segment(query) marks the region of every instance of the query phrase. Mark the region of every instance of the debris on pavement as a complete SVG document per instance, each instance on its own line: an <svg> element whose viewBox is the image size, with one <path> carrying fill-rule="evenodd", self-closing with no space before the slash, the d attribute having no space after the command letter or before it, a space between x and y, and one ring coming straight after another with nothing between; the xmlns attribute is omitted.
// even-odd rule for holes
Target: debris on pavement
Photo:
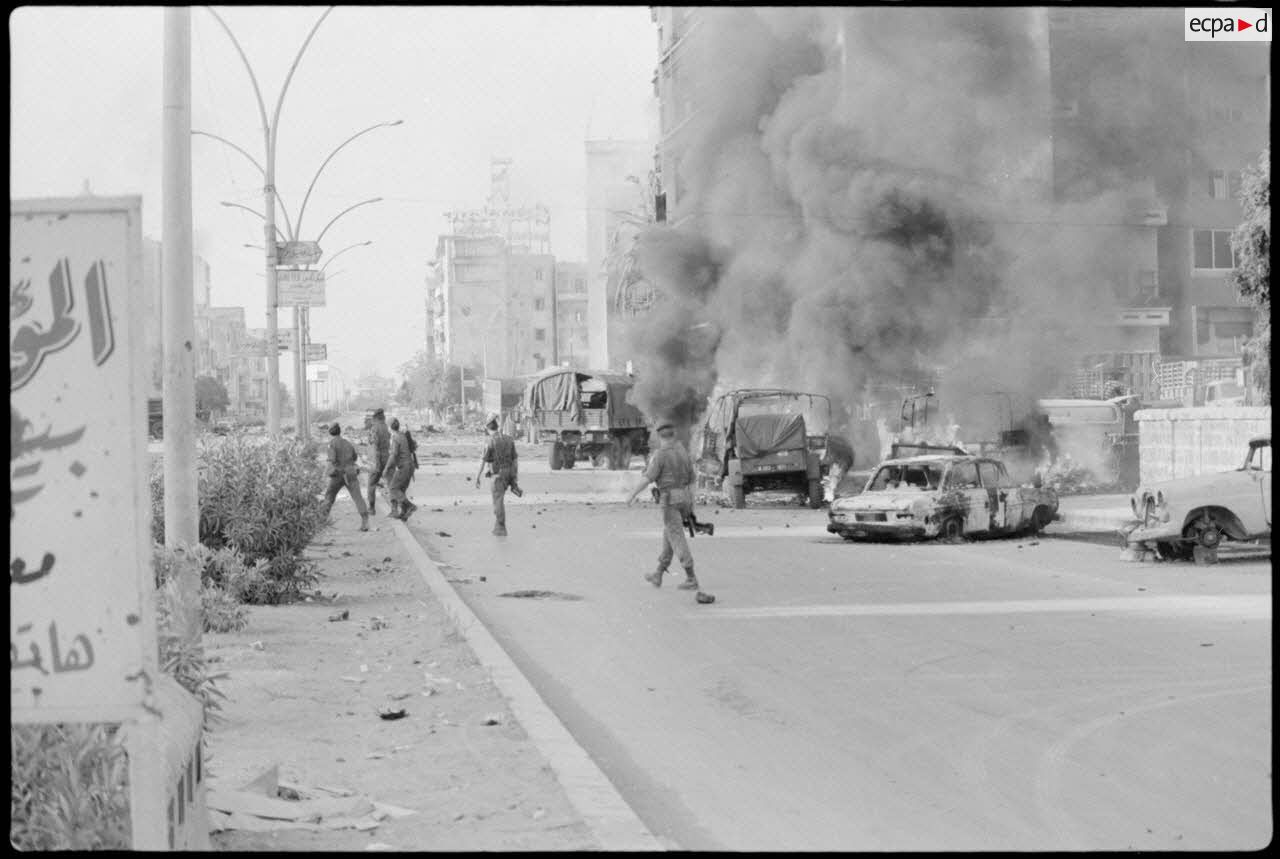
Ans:
<svg viewBox="0 0 1280 859"><path fill-rule="evenodd" d="M340 679L347 682L356 683L363 683L365 678L361 678L349 676L341 676Z"/></svg>
<svg viewBox="0 0 1280 859"><path fill-rule="evenodd" d="M345 610L329 616L328 620L332 622L349 620L349 610Z"/></svg>
<svg viewBox="0 0 1280 859"><path fill-rule="evenodd" d="M223 789L210 784L206 797L211 831L234 830L263 832L284 829L303 829L318 831L341 829L373 830L386 818L396 819L419 813L415 810L373 801L348 788L314 787L278 781L279 767L275 765L240 790Z"/></svg>
<svg viewBox="0 0 1280 859"><path fill-rule="evenodd" d="M696 603L701 604L710 604L715 602L716 598L714 595L698 591L695 597Z"/></svg>
<svg viewBox="0 0 1280 859"><path fill-rule="evenodd" d="M258 641L251 642L250 646L252 649L261 651L264 650L264 643L260 640Z"/></svg>
<svg viewBox="0 0 1280 859"><path fill-rule="evenodd" d="M402 707L394 707L386 705L379 708L377 712L380 718L384 720L396 720L406 717L407 711Z"/></svg>
<svg viewBox="0 0 1280 859"><path fill-rule="evenodd" d="M370 618L370 628L373 630L378 630L388 628L390 627L390 623L384 617L375 615Z"/></svg>
<svg viewBox="0 0 1280 859"><path fill-rule="evenodd" d="M436 531L437 535L441 537L449 537L453 536L449 533L444 531Z"/></svg>
<svg viewBox="0 0 1280 859"><path fill-rule="evenodd" d="M491 713L485 715L482 720L482 724L486 726L500 725L503 721L502 715L497 713Z"/></svg>

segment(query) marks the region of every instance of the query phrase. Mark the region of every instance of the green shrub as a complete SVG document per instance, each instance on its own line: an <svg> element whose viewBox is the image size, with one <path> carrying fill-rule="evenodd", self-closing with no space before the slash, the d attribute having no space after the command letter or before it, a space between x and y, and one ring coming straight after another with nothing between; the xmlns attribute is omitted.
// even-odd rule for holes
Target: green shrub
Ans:
<svg viewBox="0 0 1280 859"><path fill-rule="evenodd" d="M229 676L225 672L211 673L201 643L187 634L187 624L182 618L183 607L177 579L170 579L156 590L157 634L159 648L160 669L169 674L202 704L205 730L221 718L217 713L225 696L217 687L217 682Z"/></svg>
<svg viewBox="0 0 1280 859"><path fill-rule="evenodd" d="M131 845L127 757L115 724L11 724L11 845L21 851L83 850L128 850Z"/></svg>
<svg viewBox="0 0 1280 859"><path fill-rule="evenodd" d="M199 538L202 545L214 550L229 548L239 551L245 564L257 573L224 587L249 603L275 603L288 601L307 591L317 580L314 565L300 557L308 542L324 525L327 517L322 496L326 483L325 468L318 458L320 446L310 441L272 441L265 439L226 437L206 441L199 448ZM163 467L157 463L151 471L152 531L153 541L163 543Z"/></svg>

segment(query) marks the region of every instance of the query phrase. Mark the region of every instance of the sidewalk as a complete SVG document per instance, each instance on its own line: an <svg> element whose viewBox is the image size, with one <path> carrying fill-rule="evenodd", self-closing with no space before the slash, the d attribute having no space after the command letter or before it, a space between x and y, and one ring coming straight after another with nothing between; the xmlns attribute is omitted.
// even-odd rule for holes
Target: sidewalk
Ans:
<svg viewBox="0 0 1280 859"><path fill-rule="evenodd" d="M1106 495L1069 495L1060 497L1057 518L1049 527L1049 532L1072 532L1083 533L1116 532L1134 520L1128 494L1110 494Z"/></svg>
<svg viewBox="0 0 1280 859"><path fill-rule="evenodd" d="M527 723L554 718L539 699L508 691L512 680L495 671L492 652L478 660L474 631L461 623L457 607L444 604L453 590L404 527L379 510L363 533L352 502L343 494L333 508L332 524L317 536L307 551L322 576L310 601L289 605L252 607L249 627L239 632L204 635L212 671L229 674L220 683L225 723L215 725L206 740L210 816L216 850L451 850L463 851L632 849L657 844L603 778L576 744L545 750ZM404 709L401 719L382 719L379 708ZM584 790L605 798L594 805L580 801ZM578 781L565 790L565 771ZM332 809L317 818L314 808Z"/></svg>

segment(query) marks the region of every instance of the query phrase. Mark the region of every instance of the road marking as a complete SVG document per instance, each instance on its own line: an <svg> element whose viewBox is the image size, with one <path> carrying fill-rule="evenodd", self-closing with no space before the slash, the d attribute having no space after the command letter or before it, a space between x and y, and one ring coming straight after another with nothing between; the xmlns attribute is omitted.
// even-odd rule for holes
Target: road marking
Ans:
<svg viewBox="0 0 1280 859"><path fill-rule="evenodd" d="M726 538L795 537L813 538L818 537L840 539L837 535L829 534L824 526L813 526L809 525L788 527L782 526L767 526L755 528L748 526L735 526L723 527L716 522L716 530L712 539ZM630 538L661 539L662 531L658 529L626 532L622 536ZM704 518L701 522L709 521Z"/></svg>
<svg viewBox="0 0 1280 859"><path fill-rule="evenodd" d="M980 615L1064 612L1121 612L1184 615L1224 615L1263 619L1271 619L1271 596L1267 594L1253 595L1180 595L1137 597L1108 597L968 602L946 602L773 606L742 608L726 607L707 612L697 612L699 617L732 619L840 616Z"/></svg>

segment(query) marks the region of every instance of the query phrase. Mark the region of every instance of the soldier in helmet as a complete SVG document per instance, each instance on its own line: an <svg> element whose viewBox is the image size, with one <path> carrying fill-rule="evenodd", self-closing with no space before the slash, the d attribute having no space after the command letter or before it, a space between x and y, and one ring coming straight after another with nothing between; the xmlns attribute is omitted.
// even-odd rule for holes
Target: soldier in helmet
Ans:
<svg viewBox="0 0 1280 859"><path fill-rule="evenodd" d="M627 505L633 504L638 495L651 483L657 486L663 521L663 539L656 570L644 578L654 586L659 588L673 558L678 557L685 573L685 580L676 587L680 589L696 591L696 603L713 603L716 597L700 590L700 584L694 572L694 561L684 533L685 519L692 511L693 496L691 488L695 475L690 455L677 439L675 425L671 420L660 420L656 428L660 446L651 458L641 480L627 499Z"/></svg>

